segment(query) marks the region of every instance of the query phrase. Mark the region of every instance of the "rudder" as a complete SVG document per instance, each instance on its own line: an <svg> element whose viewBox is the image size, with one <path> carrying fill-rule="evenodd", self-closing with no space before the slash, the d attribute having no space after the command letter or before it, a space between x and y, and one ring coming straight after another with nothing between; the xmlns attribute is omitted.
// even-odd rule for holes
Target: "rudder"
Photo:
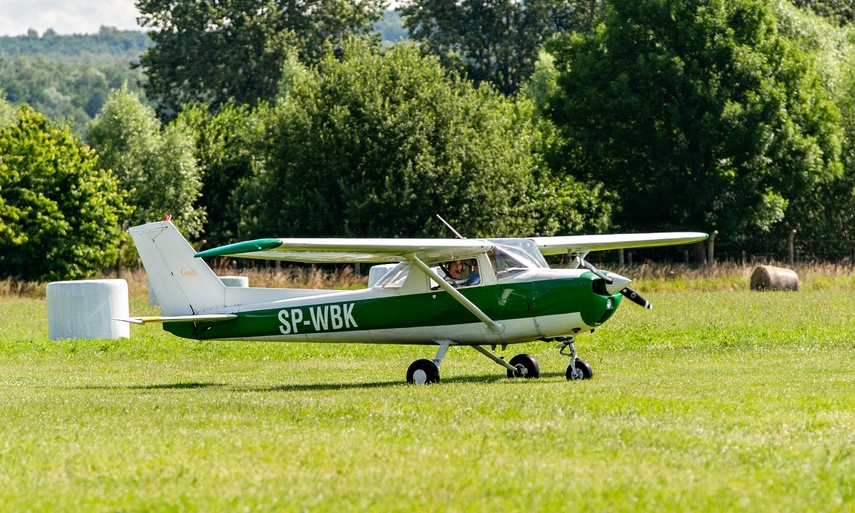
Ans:
<svg viewBox="0 0 855 513"><path fill-rule="evenodd" d="M129 230L147 273L149 282L160 305L164 316L191 315L198 314L225 306L225 286L205 262L200 258L195 258L195 251L170 221L162 221L134 227Z"/></svg>

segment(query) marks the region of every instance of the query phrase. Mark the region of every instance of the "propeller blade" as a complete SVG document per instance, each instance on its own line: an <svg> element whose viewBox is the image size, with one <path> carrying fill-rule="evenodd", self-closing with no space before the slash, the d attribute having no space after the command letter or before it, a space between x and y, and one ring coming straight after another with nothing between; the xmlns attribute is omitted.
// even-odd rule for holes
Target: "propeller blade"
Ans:
<svg viewBox="0 0 855 513"><path fill-rule="evenodd" d="M607 284L606 289L611 293L616 293L618 288L621 294L640 306L647 309L652 310L652 304L637 292L626 285L632 281L615 273L608 276L601 272L592 264L581 258L580 260L581 265L603 280Z"/></svg>
<svg viewBox="0 0 855 513"><path fill-rule="evenodd" d="M604 274L600 271L594 266L585 260L580 258L581 265L593 273L597 276L602 279L608 284L612 284L613 280L609 277Z"/></svg>
<svg viewBox="0 0 855 513"><path fill-rule="evenodd" d="M621 290L621 294L625 297L642 307L652 310L652 304L651 304L637 292L629 287L625 287L625 288Z"/></svg>

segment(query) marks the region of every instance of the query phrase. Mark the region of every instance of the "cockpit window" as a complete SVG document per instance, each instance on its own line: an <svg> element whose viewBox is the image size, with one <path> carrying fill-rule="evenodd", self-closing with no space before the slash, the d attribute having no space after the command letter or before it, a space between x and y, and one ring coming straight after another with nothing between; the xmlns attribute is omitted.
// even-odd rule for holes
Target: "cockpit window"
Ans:
<svg viewBox="0 0 855 513"><path fill-rule="evenodd" d="M380 280L376 286L387 288L401 288L403 285L410 271L410 266L407 264L400 264L398 267L391 270Z"/></svg>
<svg viewBox="0 0 855 513"><path fill-rule="evenodd" d="M438 269L438 274L443 277L445 281L455 287L467 287L481 284L481 278L476 257L468 259L458 259L451 261L438 263L435 269ZM430 284L432 289L440 287L432 279Z"/></svg>
<svg viewBox="0 0 855 513"><path fill-rule="evenodd" d="M534 243L528 240L520 239L499 239L501 240L490 240L496 243L494 249L489 252L488 255L495 271L498 279L515 273L534 268L548 268L548 265Z"/></svg>

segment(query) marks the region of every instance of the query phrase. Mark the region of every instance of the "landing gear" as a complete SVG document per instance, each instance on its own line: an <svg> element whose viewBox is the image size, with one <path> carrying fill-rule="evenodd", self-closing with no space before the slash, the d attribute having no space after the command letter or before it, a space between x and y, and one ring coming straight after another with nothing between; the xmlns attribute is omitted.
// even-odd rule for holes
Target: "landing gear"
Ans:
<svg viewBox="0 0 855 513"><path fill-rule="evenodd" d="M433 360L421 359L414 362L408 367L406 379L409 384L426 384L437 383L440 381L439 366L448 349L454 342L450 340L443 340L438 342L440 346L434 359Z"/></svg>
<svg viewBox="0 0 855 513"><path fill-rule="evenodd" d="M522 377L531 379L532 378L539 378L540 374L539 364L533 356L526 354L518 354L510 360L509 364L517 369L516 371L511 371L510 368L507 372L508 378Z"/></svg>
<svg viewBox="0 0 855 513"><path fill-rule="evenodd" d="M566 380L573 380L590 379L593 375L593 371L589 364L580 359L576 358L568 367L566 371Z"/></svg>
<svg viewBox="0 0 855 513"><path fill-rule="evenodd" d="M510 362L506 362L503 358L496 355L482 346L473 345L472 348L483 354L501 366L507 369L507 373L509 378L521 376L528 378L538 378L540 374L539 366L535 359L530 355L522 354L515 356Z"/></svg>
<svg viewBox="0 0 855 513"><path fill-rule="evenodd" d="M433 361L425 359L421 359L412 363L407 370L407 382L411 384L423 384L438 383L440 380L439 370L437 365Z"/></svg>
<svg viewBox="0 0 855 513"><path fill-rule="evenodd" d="M536 359L528 354L518 354L508 362L481 345L472 345L471 347L506 369L508 378L520 378L535 379L540 377L540 368ZM408 383L415 384L427 384L440 382L439 366L449 347L458 344L450 340L440 340L437 354L433 360L421 359L414 362L408 368L406 378ZM563 337L542 340L549 342L557 342L561 354L569 357L571 362L566 371L566 380L578 380L589 379L593 377L593 371L590 365L577 357L573 337Z"/></svg>
<svg viewBox="0 0 855 513"><path fill-rule="evenodd" d="M593 377L593 371L590 365L577 357L577 355L574 344L574 339L570 337L559 339L560 354L570 357L571 362L566 371L566 380L576 380L589 379Z"/></svg>

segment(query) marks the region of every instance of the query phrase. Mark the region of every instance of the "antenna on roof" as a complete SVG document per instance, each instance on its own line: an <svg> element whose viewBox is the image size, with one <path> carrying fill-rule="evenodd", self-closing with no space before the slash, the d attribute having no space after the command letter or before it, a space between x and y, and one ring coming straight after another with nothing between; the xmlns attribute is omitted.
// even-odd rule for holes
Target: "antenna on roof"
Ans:
<svg viewBox="0 0 855 513"><path fill-rule="evenodd" d="M456 230L438 214L435 214L438 219L456 235L459 239L464 239L467 238L463 236Z"/></svg>

